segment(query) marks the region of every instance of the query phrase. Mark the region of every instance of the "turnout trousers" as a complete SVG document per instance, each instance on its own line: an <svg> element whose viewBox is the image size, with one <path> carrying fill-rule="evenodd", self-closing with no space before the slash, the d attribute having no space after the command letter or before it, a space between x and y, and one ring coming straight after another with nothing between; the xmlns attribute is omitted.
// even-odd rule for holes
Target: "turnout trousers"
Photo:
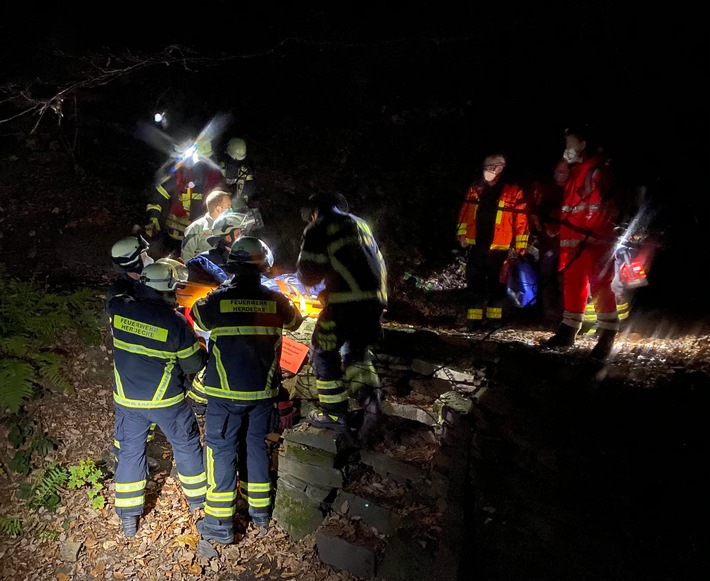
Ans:
<svg viewBox="0 0 710 581"><path fill-rule="evenodd" d="M115 480L115 511L120 516L142 516L145 502L145 490L148 472L146 457L146 443L153 423L158 426L171 445L181 486L187 500L191 506L200 506L204 503L206 491L206 477L199 430L195 417L187 402L183 400L177 404L163 408L131 408L115 404L115 415L114 438L118 444Z"/></svg>
<svg viewBox="0 0 710 581"><path fill-rule="evenodd" d="M507 301L507 285L499 280L502 267L508 255L508 250L489 250L475 245L469 247L466 265L466 278L468 299L467 318L468 323L482 322L485 318L497 322L502 320L504 307Z"/></svg>
<svg viewBox="0 0 710 581"><path fill-rule="evenodd" d="M239 477L241 496L246 499L250 516L268 516L271 502L271 487L270 460L267 453L266 439L273 426L273 399L268 399L251 402L209 396L205 418L205 462L208 486L205 504L205 524L209 529L233 532L233 519L236 509L237 487L237 473Z"/></svg>
<svg viewBox="0 0 710 581"><path fill-rule="evenodd" d="M382 337L382 319L384 308L378 303L366 301L355 303L329 304L319 314L313 334L310 349L310 360L316 379L320 408L326 413L340 415L348 412L348 395L355 395L363 386L380 387L379 377L372 360L371 349Z"/></svg>

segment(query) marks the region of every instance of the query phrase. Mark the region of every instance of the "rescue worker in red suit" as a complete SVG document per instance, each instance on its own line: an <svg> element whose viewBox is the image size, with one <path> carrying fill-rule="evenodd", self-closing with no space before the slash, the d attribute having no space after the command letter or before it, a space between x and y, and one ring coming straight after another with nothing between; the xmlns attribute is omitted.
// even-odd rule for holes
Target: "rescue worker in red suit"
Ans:
<svg viewBox="0 0 710 581"><path fill-rule="evenodd" d="M560 214L560 226L559 241L560 246L559 267L563 277L563 297L564 309L562 321L556 332L545 344L550 347L572 346L582 326L589 292L594 298L594 304L597 316L597 342L591 353L592 358L603 360L610 355L619 326L616 298L612 286L615 270L614 248L616 240L615 229L618 216L618 205L613 198L615 179L608 165L608 158L592 144L590 131L585 128L566 129L564 158L571 164L570 175L565 186Z"/></svg>
<svg viewBox="0 0 710 581"><path fill-rule="evenodd" d="M503 308L507 300L506 281L501 281L501 271L506 258L524 254L528 244L528 223L526 202L522 189L515 183L507 183L501 178L507 163L505 155L499 153L487 156L483 161L481 177L469 186L459 211L457 223L457 238L460 245L468 250L466 266L466 279L469 296L469 304L466 314L467 323L472 328L479 328L486 322L489 327L498 328L502 325Z"/></svg>
<svg viewBox="0 0 710 581"><path fill-rule="evenodd" d="M366 440L377 436L374 429L379 416L382 397L379 376L374 364L371 349L382 337L382 317L387 305L387 274L385 262L369 226L363 219L349 212L347 201L340 193L319 193L311 196L301 215L309 223L304 230L297 265L298 278L306 287L314 287L323 282L324 288L319 295L323 308L319 314L311 339L310 360L315 374L320 409L311 410L307 419L313 426L342 431L354 426L348 426L348 397L353 396L365 411L359 431L361 443L370 446Z"/></svg>
<svg viewBox="0 0 710 581"><path fill-rule="evenodd" d="M148 469L146 461L146 441L153 423L157 424L172 446L179 480L192 512L204 505L207 482L198 425L184 394L192 377L202 369L206 362L206 353L193 329L184 316L176 310L176 291L182 277L173 265L165 261L146 265L132 294L119 293L109 299L106 310L111 322L115 376L114 394L115 419L114 438L119 443L115 480L115 508L127 538L137 534L138 520L144 509Z"/></svg>
<svg viewBox="0 0 710 581"><path fill-rule="evenodd" d="M145 233L156 245L165 247L158 250L175 258L179 257L185 230L188 225L206 213L206 198L213 189L225 189L224 177L219 166L210 158L212 151L210 142L205 140L200 142L192 155L189 150L178 163L173 166L167 175L161 176L150 194L146 209L148 222L144 228Z"/></svg>
<svg viewBox="0 0 710 581"><path fill-rule="evenodd" d="M237 493L237 466L240 492L247 502L249 514L257 527L268 529L270 514L272 484L266 438L273 428L274 406L282 386L280 364L283 330L296 331L304 320L300 312L286 295L261 284L261 275L273 265L273 256L266 244L257 238L246 236L238 239L232 244L226 268L234 276L232 280L196 302L191 309L191 314L198 328L209 332L209 360L203 380L203 388L207 403L205 418L205 460L208 484L204 519L196 524L203 539L229 545L234 539L234 521Z"/></svg>

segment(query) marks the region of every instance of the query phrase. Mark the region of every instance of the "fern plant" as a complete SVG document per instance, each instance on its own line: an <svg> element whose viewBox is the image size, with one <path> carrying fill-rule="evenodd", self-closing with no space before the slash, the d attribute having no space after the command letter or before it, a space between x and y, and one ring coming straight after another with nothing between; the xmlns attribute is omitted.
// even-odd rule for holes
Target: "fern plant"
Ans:
<svg viewBox="0 0 710 581"><path fill-rule="evenodd" d="M100 304L94 290L82 289L63 294L51 293L45 288L32 281L26 282L8 277L0 266L0 410L8 409L16 414L25 403L45 387L67 390L71 389L71 383L64 369L65 360L60 350L62 343L70 341L69 337L77 336L86 343L97 342L100 338Z"/></svg>
<svg viewBox="0 0 710 581"><path fill-rule="evenodd" d="M10 414L3 420L10 426L8 432L8 440L16 449L14 456L8 461L3 461L7 467L20 474L29 474L32 469L42 464L42 461L49 451L57 448L57 443L45 434L37 431L34 422L24 414Z"/></svg>
<svg viewBox="0 0 710 581"><path fill-rule="evenodd" d="M0 532L6 535L11 536L17 536L22 533L23 529L23 523L21 517L0 517Z"/></svg>
<svg viewBox="0 0 710 581"><path fill-rule="evenodd" d="M20 485L18 494L20 498L26 500L28 508L32 510L37 510L41 507L50 512L54 512L60 505L60 499L59 492L68 480L68 471L54 461L48 465L34 483L25 482Z"/></svg>

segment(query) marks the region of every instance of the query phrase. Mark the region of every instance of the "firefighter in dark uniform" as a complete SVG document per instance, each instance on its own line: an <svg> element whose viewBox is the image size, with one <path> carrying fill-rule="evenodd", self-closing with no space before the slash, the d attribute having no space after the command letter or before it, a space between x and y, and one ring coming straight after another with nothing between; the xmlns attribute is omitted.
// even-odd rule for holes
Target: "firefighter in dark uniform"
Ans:
<svg viewBox="0 0 710 581"><path fill-rule="evenodd" d="M294 331L301 325L302 315L286 295L261 284L261 274L273 265L273 257L267 245L255 237L241 237L232 244L226 269L235 275L230 283L217 289L193 305L191 315L198 327L209 332L209 360L203 381L207 404L205 419L205 460L208 482L204 519L198 522L198 530L203 538L230 545L234 538L234 518L237 493L237 465L239 477L239 490L248 503L249 514L257 527L268 530L271 499L270 461L267 452L266 438L273 426L274 405L281 386L280 356L283 329Z"/></svg>
<svg viewBox="0 0 710 581"><path fill-rule="evenodd" d="M247 152L247 145L244 139L240 138L231 138L228 143L225 150L228 156L224 163L224 174L226 183L232 196L233 210L241 212L245 212L249 206L250 201L253 202L256 196L254 176L253 169L250 163L246 160Z"/></svg>
<svg viewBox="0 0 710 581"><path fill-rule="evenodd" d="M348 396L352 395L367 407L373 398L381 399L379 376L372 360L371 348L382 337L382 316L387 305L386 268L384 260L370 228L364 220L348 212L347 202L341 194L313 194L301 214L309 223L304 231L297 263L298 277L305 286L312 287L322 282L326 286L319 296L323 308L318 317L311 341L310 359L316 378L320 409L313 409L307 419L313 426L343 431L347 429Z"/></svg>
<svg viewBox="0 0 710 581"><path fill-rule="evenodd" d="M192 155L184 154L178 163L174 165L166 175L162 174L149 195L146 211L148 222L144 228L147 237L163 246L161 254L170 254L179 257L185 230L189 224L206 213L206 198L213 189L224 189L224 177L217 163L211 159L212 149L209 141L201 141Z"/></svg>
<svg viewBox="0 0 710 581"><path fill-rule="evenodd" d="M144 266L154 261L148 254L149 245L142 236L128 236L117 241L111 248L111 259L114 271L117 273L117 277L109 288L106 295L106 301L118 294L127 293L133 295L134 290Z"/></svg>
<svg viewBox="0 0 710 581"><path fill-rule="evenodd" d="M113 267L117 274L116 278L109 288L106 295L106 306L110 299L119 294L127 294L135 297L135 289L139 282L140 275L144 267L154 261L148 254L149 244L142 236L128 236L118 240L111 248L111 259ZM149 456L145 456L150 470L156 470L160 466L157 460ZM118 462L118 451L120 443L114 440L112 453L114 457L114 462ZM152 423L147 439L148 443L153 440L156 425Z"/></svg>
<svg viewBox="0 0 710 581"><path fill-rule="evenodd" d="M137 533L138 521L144 510L147 471L146 458L146 439L152 423L157 424L172 446L178 475L183 491L192 510L203 506L206 492L206 478L201 444L196 419L185 399L185 392L191 377L202 369L206 362L206 353L186 318L176 310L176 292L181 276L173 265L166 262L155 262L144 267L134 295L118 294L109 300L107 310L111 323L115 376L114 398L115 414L114 438L120 445L115 477L115 509L120 518L125 536L132 537Z"/></svg>
<svg viewBox="0 0 710 581"><path fill-rule="evenodd" d="M237 137L229 140L225 150L227 157L223 164L223 171L227 186L232 196L232 209L238 212L247 214L253 220L249 231L244 232L244 235L250 235L253 231L264 227L263 219L261 215L253 165L247 158L247 144L245 140Z"/></svg>

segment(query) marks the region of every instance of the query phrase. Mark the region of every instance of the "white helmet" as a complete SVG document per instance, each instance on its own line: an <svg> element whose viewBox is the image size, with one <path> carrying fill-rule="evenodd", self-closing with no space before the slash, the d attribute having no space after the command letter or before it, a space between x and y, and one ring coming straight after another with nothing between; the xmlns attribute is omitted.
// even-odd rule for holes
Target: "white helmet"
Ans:
<svg viewBox="0 0 710 581"><path fill-rule="evenodd" d="M166 258L148 265L141 271L140 282L155 290L163 292L175 292L180 285L184 283L186 279L180 279L181 274L174 265L164 261Z"/></svg>
<svg viewBox="0 0 710 581"><path fill-rule="evenodd" d="M186 282L188 279L188 270L187 266L183 263L177 260L170 258L164 257L166 258L159 258L154 262L167 264L173 267L178 278L182 282Z"/></svg>
<svg viewBox="0 0 710 581"><path fill-rule="evenodd" d="M233 138L229 140L226 149L226 151L229 156L234 159L240 161L245 159L247 151L247 145L244 139L240 138Z"/></svg>
<svg viewBox="0 0 710 581"><path fill-rule="evenodd" d="M259 270L266 270L272 267L274 260L273 255L270 249L263 241L258 238L250 236L244 236L239 238L232 244L227 261L227 268L232 269L245 265L252 265L258 267Z"/></svg>
<svg viewBox="0 0 710 581"><path fill-rule="evenodd" d="M208 243L214 247L222 237L232 233L236 230L245 230L255 223L253 216L243 213L227 209L218 216L213 223L212 234L208 239Z"/></svg>
<svg viewBox="0 0 710 581"><path fill-rule="evenodd" d="M145 265L141 256L143 252L148 250L149 246L145 239L141 236L130 236L121 239L112 245L111 254L112 261L115 265L127 271L140 272Z"/></svg>

